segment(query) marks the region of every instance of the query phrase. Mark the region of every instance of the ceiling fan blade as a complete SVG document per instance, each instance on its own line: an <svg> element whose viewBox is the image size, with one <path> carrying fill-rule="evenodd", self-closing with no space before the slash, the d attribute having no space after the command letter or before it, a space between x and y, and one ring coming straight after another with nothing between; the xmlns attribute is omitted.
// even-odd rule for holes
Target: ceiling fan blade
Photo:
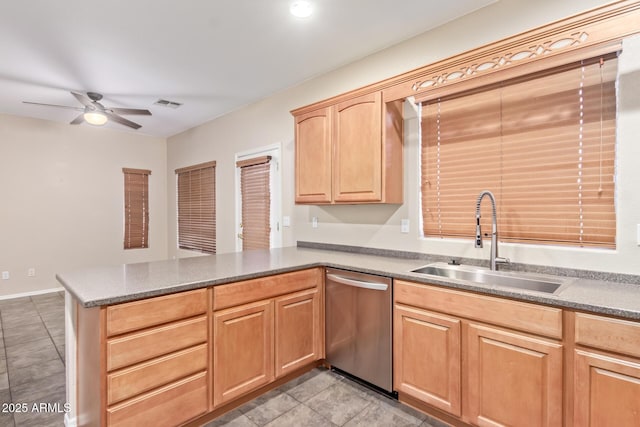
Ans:
<svg viewBox="0 0 640 427"><path fill-rule="evenodd" d="M113 121L132 128L134 129L138 129L142 126L141 125L126 119L116 114L106 111L104 113L109 119Z"/></svg>
<svg viewBox="0 0 640 427"><path fill-rule="evenodd" d="M54 107L60 108L71 109L78 111L84 111L84 109L79 107L66 106L62 105L50 104L33 102L23 101L23 103L27 104L43 106Z"/></svg>
<svg viewBox="0 0 640 427"><path fill-rule="evenodd" d="M94 102L88 97L84 94L73 92L70 93L82 104L86 106L93 106Z"/></svg>
<svg viewBox="0 0 640 427"><path fill-rule="evenodd" d="M150 111L145 109L120 108L109 108L110 111L117 114L134 115L152 115Z"/></svg>
<svg viewBox="0 0 640 427"><path fill-rule="evenodd" d="M78 116L72 121L69 123L73 125L78 125L84 122L84 113Z"/></svg>

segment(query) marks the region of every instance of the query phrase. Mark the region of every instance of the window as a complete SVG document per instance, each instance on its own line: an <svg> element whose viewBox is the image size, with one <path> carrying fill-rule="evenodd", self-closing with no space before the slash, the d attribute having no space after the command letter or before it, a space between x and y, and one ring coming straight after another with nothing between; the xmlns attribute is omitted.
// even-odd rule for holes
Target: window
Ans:
<svg viewBox="0 0 640 427"><path fill-rule="evenodd" d="M431 100L422 102L422 210L424 235L435 237L473 237L475 233L475 206L477 197L482 190L491 190L497 198L499 235L501 240L521 242L561 244L615 248L616 221L614 200L616 107L615 81L617 73L617 59L615 53L602 58L594 59ZM483 203L483 226L490 227L490 203Z"/></svg>
<svg viewBox="0 0 640 427"><path fill-rule="evenodd" d="M149 177L152 171L137 169L123 168L124 178L124 249L149 248L148 236L149 224L149 197L148 193Z"/></svg>
<svg viewBox="0 0 640 427"><path fill-rule="evenodd" d="M242 217L241 221L242 250L254 249L270 249L270 202L271 198L270 191L270 156L263 156L239 161L235 164L240 168L241 202Z"/></svg>
<svg viewBox="0 0 640 427"><path fill-rule="evenodd" d="M178 242L178 247L182 249L194 250L212 254L216 254L216 236L215 171L216 162L214 161L175 170L177 177Z"/></svg>

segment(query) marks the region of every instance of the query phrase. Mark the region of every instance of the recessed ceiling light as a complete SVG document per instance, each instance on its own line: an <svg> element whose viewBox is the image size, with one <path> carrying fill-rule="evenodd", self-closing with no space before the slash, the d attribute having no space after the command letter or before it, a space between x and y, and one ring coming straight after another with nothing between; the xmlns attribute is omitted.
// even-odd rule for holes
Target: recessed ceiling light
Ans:
<svg viewBox="0 0 640 427"><path fill-rule="evenodd" d="M311 1L307 0L296 0L291 3L290 8L290 13L294 16L300 18L306 18L310 16L313 12L313 6Z"/></svg>

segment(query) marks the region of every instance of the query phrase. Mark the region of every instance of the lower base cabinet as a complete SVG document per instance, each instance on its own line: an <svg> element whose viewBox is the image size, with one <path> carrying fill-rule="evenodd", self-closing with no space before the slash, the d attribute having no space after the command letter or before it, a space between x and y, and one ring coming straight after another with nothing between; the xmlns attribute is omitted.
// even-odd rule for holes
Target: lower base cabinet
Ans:
<svg viewBox="0 0 640 427"><path fill-rule="evenodd" d="M402 305L396 304L394 310L394 386L397 391L413 397L456 416L461 416L461 320Z"/></svg>
<svg viewBox="0 0 640 427"><path fill-rule="evenodd" d="M174 427L204 420L215 410L236 399L271 383L275 380L310 366L324 357L323 268L313 268L287 273L103 307L83 308L78 303L75 335L78 345L76 419L77 426L132 426Z"/></svg>
<svg viewBox="0 0 640 427"><path fill-rule="evenodd" d="M574 426L640 426L640 323L583 313L575 313L575 341L579 347L574 352Z"/></svg>
<svg viewBox="0 0 640 427"><path fill-rule="evenodd" d="M575 359L575 381L574 396L575 400L574 415L574 426L640 426L640 364L610 356L576 350Z"/></svg>
<svg viewBox="0 0 640 427"><path fill-rule="evenodd" d="M468 383L468 404L470 421L479 426L551 426L562 425L563 413L563 348L561 344L547 341L482 325L470 324L467 331L468 355L467 363Z"/></svg>
<svg viewBox="0 0 640 427"><path fill-rule="evenodd" d="M459 423L467 423L478 426L561 426L563 422L564 356L562 338L562 310L433 286L395 280L394 285L394 383L402 401L403 396L410 397L449 415Z"/></svg>
<svg viewBox="0 0 640 427"><path fill-rule="evenodd" d="M256 279L214 288L212 325L213 359L213 407L217 408L270 383L279 378L322 359L324 343L321 332L324 324L322 305L322 284L323 270L312 269L261 279Z"/></svg>
<svg viewBox="0 0 640 427"><path fill-rule="evenodd" d="M321 297L318 287L278 298L274 301L275 309L274 318L275 346L275 377L279 378L324 357L323 351L324 343L321 334Z"/></svg>
<svg viewBox="0 0 640 427"><path fill-rule="evenodd" d="M244 394L269 383L274 380L273 347L273 304L270 300L245 305L215 312L213 318L213 340L214 344L213 365L214 378L213 395L214 407L218 407Z"/></svg>

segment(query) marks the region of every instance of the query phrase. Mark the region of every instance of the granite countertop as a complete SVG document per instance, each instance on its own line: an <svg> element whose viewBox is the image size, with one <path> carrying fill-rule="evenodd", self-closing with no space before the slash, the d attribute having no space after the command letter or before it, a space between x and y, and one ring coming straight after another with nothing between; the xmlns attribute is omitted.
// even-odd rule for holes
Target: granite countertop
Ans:
<svg viewBox="0 0 640 427"><path fill-rule="evenodd" d="M153 262L101 267L61 273L56 276L65 289L86 308L113 304L238 281L319 266L340 268L458 289L466 290L555 306L618 316L631 319L640 320L640 282L638 276L624 276L575 273L551 269L542 271L539 267L513 266L516 270L533 272L538 275L550 272L563 275L567 283L552 294L484 285L458 280L418 274L410 271L426 264L446 260L441 256L408 254L381 250L368 251L350 247L335 247L331 245L301 245L303 246L240 252Z"/></svg>

